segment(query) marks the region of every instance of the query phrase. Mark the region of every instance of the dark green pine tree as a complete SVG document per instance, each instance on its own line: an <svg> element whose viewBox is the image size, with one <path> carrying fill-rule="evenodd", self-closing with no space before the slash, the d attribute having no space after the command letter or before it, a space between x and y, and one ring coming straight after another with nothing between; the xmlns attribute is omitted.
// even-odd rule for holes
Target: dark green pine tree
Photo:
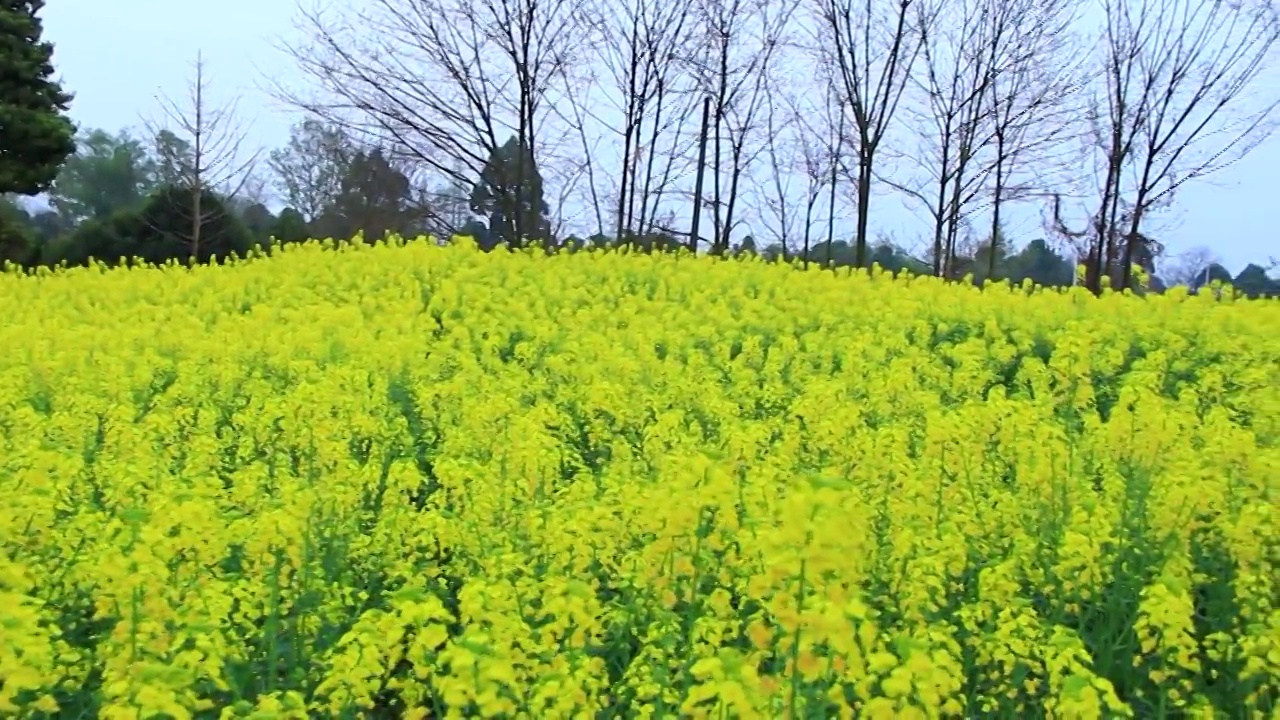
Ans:
<svg viewBox="0 0 1280 720"><path fill-rule="evenodd" d="M36 194L47 189L54 179L61 164L75 149L73 124L66 115L72 97L53 78L53 44L41 41L42 23L37 16L44 5L44 0L0 0L0 193Z"/></svg>
<svg viewBox="0 0 1280 720"><path fill-rule="evenodd" d="M1233 280L1232 284L1235 289L1249 297L1268 297L1280 294L1280 281L1273 280L1268 275L1266 269L1257 264L1252 263L1245 267Z"/></svg>
<svg viewBox="0 0 1280 720"><path fill-rule="evenodd" d="M422 209L415 203L412 184L408 177L393 165L380 150L376 148L368 152L356 152L339 183L339 190L331 205L314 221L313 226L319 236L345 240L353 238L357 232L363 233L364 240L371 243L382 239L389 233L412 237L419 228Z"/></svg>
<svg viewBox="0 0 1280 720"><path fill-rule="evenodd" d="M532 153L513 137L492 152L471 194L470 205L473 212L488 217L487 247L483 242L480 246L487 250L503 242L514 248L523 246L529 241L540 241L551 247L550 224L547 218L548 207L543 194L543 182Z"/></svg>

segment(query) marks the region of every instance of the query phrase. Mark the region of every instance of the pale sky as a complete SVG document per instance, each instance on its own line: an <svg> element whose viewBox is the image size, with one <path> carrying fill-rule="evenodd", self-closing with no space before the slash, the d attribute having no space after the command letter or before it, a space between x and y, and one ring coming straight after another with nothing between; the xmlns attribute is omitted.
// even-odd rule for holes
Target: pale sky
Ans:
<svg viewBox="0 0 1280 720"><path fill-rule="evenodd" d="M230 0L202 5L170 0L55 0L44 8L45 38L55 43L54 64L66 87L76 95L70 114L79 125L115 131L161 117L157 97L162 91L177 99L184 97L197 50L203 53L215 101L239 95L242 119L253 145L268 149L285 144L290 124L299 119L263 93L265 73L290 85L304 82L277 46L292 36L296 0ZM1233 274L1253 260L1265 265L1268 256L1280 256L1280 211L1277 192L1280 183L1280 137L1276 135L1243 160L1205 181L1189 183L1180 190L1174 207L1148 229L1176 254L1197 246L1210 246ZM925 221L891 195L876 196L871 217L872 227L906 243L923 236ZM1043 235L1038 214L1034 209L1015 213L1006 233L1019 244Z"/></svg>

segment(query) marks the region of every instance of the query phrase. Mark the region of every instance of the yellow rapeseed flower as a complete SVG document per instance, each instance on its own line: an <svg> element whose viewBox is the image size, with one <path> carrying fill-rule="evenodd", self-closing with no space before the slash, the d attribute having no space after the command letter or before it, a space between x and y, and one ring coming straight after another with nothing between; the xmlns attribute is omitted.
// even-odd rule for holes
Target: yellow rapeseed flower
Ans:
<svg viewBox="0 0 1280 720"><path fill-rule="evenodd" d="M1280 716L1280 578L1276 502L1280 469L1280 303L1171 291L1161 295L973 285L781 263L633 252L480 252L465 238L448 246L394 238L387 242L293 244L220 266L111 269L101 266L0 274L0 716L129 718L478 717L836 717L843 718Z"/></svg>

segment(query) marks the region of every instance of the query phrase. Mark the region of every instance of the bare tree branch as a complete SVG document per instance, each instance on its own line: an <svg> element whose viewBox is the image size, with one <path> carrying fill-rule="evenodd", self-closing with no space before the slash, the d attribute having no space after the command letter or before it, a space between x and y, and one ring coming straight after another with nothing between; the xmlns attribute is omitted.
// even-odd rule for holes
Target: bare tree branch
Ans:
<svg viewBox="0 0 1280 720"><path fill-rule="evenodd" d="M523 157L542 151L541 126L547 114L547 102L562 88L565 67L573 61L575 4L565 0L374 0L333 12L302 8L300 26L310 42L283 47L296 64L320 88L317 96L308 96L276 83L273 94L287 103L358 134L372 135L390 146L394 156L413 160L456 183L474 184L491 155L512 135L527 152L516 152L516 177L524 177ZM509 188L519 206L524 182ZM522 214L517 213L515 235L523 239Z"/></svg>
<svg viewBox="0 0 1280 720"><path fill-rule="evenodd" d="M923 43L908 107L924 153L908 156L925 180L895 180L877 172L875 176L924 208L933 223L932 255L935 275L954 277L959 229L979 208L992 207L991 238L1000 241L1000 212L1004 202L1026 198L1042 187L1044 170L1055 165L1053 152L1072 135L1067 98L1080 87L1073 61L1062 51L1071 41L1070 26L1075 17L1078 0L960 0L942 5L941 13L933 18L927 5L918 11ZM1018 179L1019 160L1033 150L1037 151L1035 167L1040 177ZM988 253L988 273L993 274L998 248Z"/></svg>
<svg viewBox="0 0 1280 720"><path fill-rule="evenodd" d="M596 0L587 4L583 13L591 43L600 50L597 62L603 71L591 79L592 86L603 84L605 102L603 108L621 116L621 121L603 119L590 102L571 96L568 100L574 115L570 124L577 128L591 182L592 202L598 206L602 194L595 183L595 151L600 141L588 142L584 118L591 118L597 127L622 139L621 156L612 199L613 233L620 241L637 234L644 235L657 211L658 199L667 189L672 173L658 174L658 159L664 156L670 162L685 154L685 125L695 100L686 66L680 59L689 55L694 26L690 3L673 0L625 0L621 3ZM603 212L597 208L597 224L603 229Z"/></svg>
<svg viewBox="0 0 1280 720"><path fill-rule="evenodd" d="M795 6L791 3L775 3L768 0L695 0L695 13L705 40L705 51L687 59L701 89L711 100L711 167L707 170L711 181L711 198L699 200L699 206L710 204L712 211L713 235L712 252L726 253L731 245L732 234L741 218L735 218L741 185L765 147L757 139L763 127L766 105L765 89L771 68L787 42L789 25Z"/></svg>
<svg viewBox="0 0 1280 720"><path fill-rule="evenodd" d="M857 201L857 225L855 237L855 262L860 267L866 263L871 186L875 173L877 157L894 117L920 51L926 29L933 21L937 6L931 3L923 11L913 11L913 0L892 0L888 2L874 2L870 0L815 0L822 31L819 37L820 46L827 49L841 88L840 100L851 121L850 149L855 159L853 163Z"/></svg>
<svg viewBox="0 0 1280 720"><path fill-rule="evenodd" d="M1093 128L1092 151L1100 161L1100 187L1088 229L1073 234L1089 236L1087 284L1097 292L1106 278L1121 289L1129 286L1132 266L1144 255L1153 255L1140 228L1149 212L1172 199L1172 191L1188 180L1201 178L1244 156L1274 129L1275 112L1280 103L1274 94L1253 101L1250 92L1268 71L1280 29L1268 7L1225 0L1104 0L1103 48L1099 62L1103 75L1089 113Z"/></svg>
<svg viewBox="0 0 1280 720"><path fill-rule="evenodd" d="M277 187L287 205L298 211L309 223L332 205L341 191L341 184L354 155L354 144L341 127L336 127L313 118L309 118L294 126L287 146L272 151L267 162L275 176Z"/></svg>
<svg viewBox="0 0 1280 720"><path fill-rule="evenodd" d="M1202 246L1196 246L1170 259L1168 263L1162 264L1161 274L1167 285L1191 285L1204 275L1213 264L1220 263L1220 258L1209 248Z"/></svg>
<svg viewBox="0 0 1280 720"><path fill-rule="evenodd" d="M215 217L215 212L203 206L204 194L211 191L220 193L229 201L235 199L250 178L262 150L247 151L244 147L247 134L240 126L237 114L239 97L235 97L221 105L210 102L210 84L201 53L197 53L185 105L164 94L159 98L164 120L146 122L151 135L158 138L165 133L184 145L185 157L171 159L176 181L191 191L190 230L184 240L189 244L191 257L200 258L203 227Z"/></svg>

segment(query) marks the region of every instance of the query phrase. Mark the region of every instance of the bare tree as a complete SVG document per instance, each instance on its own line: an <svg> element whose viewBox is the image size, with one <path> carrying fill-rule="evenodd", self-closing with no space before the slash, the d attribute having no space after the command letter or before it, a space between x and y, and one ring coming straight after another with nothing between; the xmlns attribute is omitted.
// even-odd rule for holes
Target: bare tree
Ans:
<svg viewBox="0 0 1280 720"><path fill-rule="evenodd" d="M834 96L831 77L820 74L816 81L825 93L815 92L815 78L788 77L770 87L769 112L767 119L767 148L772 181L772 195L767 191L763 206L774 215L774 231L783 237L784 249L788 238L794 239L795 223L799 222L799 252L806 265L811 257L818 204L827 188L835 190L841 158L842 110L831 100ZM834 230L835 194L832 193L827 221L829 249ZM801 64L798 71L803 74L824 68ZM802 182L794 190L792 180L797 174Z"/></svg>
<svg viewBox="0 0 1280 720"><path fill-rule="evenodd" d="M320 95L311 97L277 85L274 93L286 102L355 133L371 134L390 144L396 156L413 160L449 179L464 184L475 183L486 163L511 136L517 140L515 177L525 177L524 158L543 152L542 124L565 79L563 69L574 60L576 5L568 0L374 0L332 13L304 9L300 25L311 41L284 48L302 71L320 87ZM510 190L518 207L529 201L520 194L525 183L518 182ZM522 213L515 214L515 239L523 241Z"/></svg>
<svg viewBox="0 0 1280 720"><path fill-rule="evenodd" d="M1097 292L1108 275L1113 285L1128 288L1134 256L1140 251L1142 222L1151 210L1172 199L1172 191L1188 180L1204 177L1244 156L1274 129L1273 118L1280 99L1265 96L1248 109L1244 107L1258 81L1265 76L1280 29L1270 9L1232 0L1104 0L1101 97L1095 98L1089 115L1093 126L1093 148L1102 180L1089 228L1073 233L1090 237L1088 284Z"/></svg>
<svg viewBox="0 0 1280 720"><path fill-rule="evenodd" d="M167 96L160 97L164 121L146 123L157 140L161 164L167 167L172 181L191 191L190 232L184 237L192 258L200 257L202 229L219 211L202 206L205 193L216 192L233 201L249 179L260 154L260 150L247 151L245 147L246 134L239 124L237 113L239 98L235 97L223 104L216 104L210 101L210 85L201 53L197 53L186 102L180 103Z"/></svg>
<svg viewBox="0 0 1280 720"><path fill-rule="evenodd" d="M841 104L852 122L848 147L855 157L852 163L857 201L857 225L855 233L855 261L860 267L865 265L871 188L879 152L896 112L922 44L922 26L931 22L931 12L913 13L911 0L816 0L820 23L819 46L825 48L839 84Z"/></svg>
<svg viewBox="0 0 1280 720"><path fill-rule="evenodd" d="M470 203L471 186L456 179L430 184L423 204L436 210L427 217L427 231L436 237L437 241L444 241L461 232L473 218Z"/></svg>
<svg viewBox="0 0 1280 720"><path fill-rule="evenodd" d="M693 26L689 4L671 0L628 0L621 4L601 2L591 3L585 12L590 42L602 48L598 64L603 72L589 74L584 91L568 97L573 117L566 119L579 133L583 156L582 174L586 174L599 233L603 231L604 219L597 167L601 138L589 139L587 119L623 140L618 170L608 174L616 179L610 212L616 238L652 232L660 201L672 181L676 164L686 160L690 137L683 131L695 105L683 59L688 55ZM601 117L596 107L612 110L621 116L621 122ZM602 89L604 100L592 94Z"/></svg>
<svg viewBox="0 0 1280 720"><path fill-rule="evenodd" d="M833 268L833 248L836 219L837 198L840 174L843 169L848 177L844 156L847 119L843 104L838 101L840 89L833 83L828 83L829 96L833 105L839 107L835 129L835 144L829 148L829 169L830 175L828 183L829 195L826 246L826 267Z"/></svg>
<svg viewBox="0 0 1280 720"><path fill-rule="evenodd" d="M669 161L684 155L682 145L688 141L681 132L694 104L681 58L687 57L694 24L689 3L676 0L624 0L620 3L598 0L587 5L585 12L592 41L601 49L599 62L602 72L590 81L604 84L605 107L621 115L621 121L605 121L591 105L574 102L575 124L584 130L583 115L620 136L622 146L612 210L616 236L620 241L633 234L647 234L654 220L658 198L667 188L672 173L659 173L658 159L665 156ZM593 163L585 135L581 134L592 193L598 198ZM599 225L603 214L597 211Z"/></svg>
<svg viewBox="0 0 1280 720"><path fill-rule="evenodd" d="M288 144L269 153L268 164L274 175L277 189L288 206L296 210L309 222L314 220L332 205L341 191L341 186L354 156L355 146L343 129L309 117L293 127Z"/></svg>
<svg viewBox="0 0 1280 720"><path fill-rule="evenodd" d="M990 185L991 224L987 276L995 277L995 264L1001 252L1003 210L1007 203L1020 201L1044 192L1057 185L1062 174L1073 175L1079 171L1063 160L1062 150L1078 137L1078 103L1074 102L1087 78L1083 74L1087 53L1078 52L1077 37L1072 29L1078 21L1080 0L989 0L994 6L989 16L988 51L993 72L988 95L991 132L988 140L993 157L984 170Z"/></svg>
<svg viewBox="0 0 1280 720"><path fill-rule="evenodd" d="M1280 29L1268 10L1216 0L1187 0L1181 34L1156 33L1153 38L1159 43L1143 70L1149 85L1162 88L1144 115L1135 159L1139 174L1127 228L1120 287L1128 287L1141 224L1145 212L1184 181L1204 176L1231 163L1253 149L1273 129L1273 112L1280 104L1280 98L1266 98L1256 110L1231 117L1223 109L1243 95L1267 69ZM1199 141L1214 130L1215 121L1224 122L1228 138L1211 149L1207 157L1195 157Z"/></svg>
<svg viewBox="0 0 1280 720"><path fill-rule="evenodd" d="M993 276L1001 237L1001 210L1005 203L1026 197L1045 184L1045 169L1056 165L1055 150L1072 135L1066 100L1075 89L1074 63L1061 52L1068 42L1078 0L959 0L944 4L938 16L928 5L917 8L917 24L922 34L921 61L911 83L917 101L906 106L918 131L921 153L904 153L924 179L897 180L876 172L876 177L924 207L933 223L931 254L936 275L954 277L959 229L976 210L989 205L993 211L986 271ZM1019 178L1016 173L1034 150L1034 178Z"/></svg>
<svg viewBox="0 0 1280 720"><path fill-rule="evenodd" d="M792 187L796 167L801 158L796 156L802 145L802 140L797 136L798 120L794 102L776 80L766 82L766 154L769 166L769 182L764 186L760 203L762 219L781 246L783 259L787 258L796 221L797 205L803 205L806 209L805 224L809 222L818 194L812 191L798 203L794 200L795 192Z"/></svg>
<svg viewBox="0 0 1280 720"><path fill-rule="evenodd" d="M781 53L795 5L764 0L695 0L695 12L703 38L704 51L690 59L700 90L711 98L710 184L713 231L712 252L725 253L730 247L732 234L739 219L735 217L741 184L765 146L758 141L767 108L766 88L771 66Z"/></svg>
<svg viewBox="0 0 1280 720"><path fill-rule="evenodd" d="M596 105L597 99L594 93L598 88L595 73L588 72L583 82L579 83L577 91L567 94L565 103L554 110L571 132L575 133L580 143L581 157L581 172L584 177L588 195L586 199L587 205L595 220L595 236L603 236L605 225L604 194L600 188L601 177L596 162L600 147L604 139L592 133L594 127L590 121L596 119L589 109Z"/></svg>
<svg viewBox="0 0 1280 720"><path fill-rule="evenodd" d="M263 213L269 213L266 207L272 196L270 184L261 171L261 165L257 165L246 172L239 190L234 197L227 198L226 203L233 213L248 223L251 217L259 219L264 217Z"/></svg>
<svg viewBox="0 0 1280 720"><path fill-rule="evenodd" d="M260 205L266 205L272 198L271 183L264 177L260 166L256 166L247 172L236 199L245 206Z"/></svg>
<svg viewBox="0 0 1280 720"><path fill-rule="evenodd" d="M552 174L541 173L544 179L555 177L559 181L550 185L557 188L553 198L546 200L548 212L547 223L549 239L563 237L571 220L582 215L580 211L575 212L570 210L574 193L586 166L580 161L571 166L563 168L561 172Z"/></svg>
<svg viewBox="0 0 1280 720"><path fill-rule="evenodd" d="M1197 246L1175 256L1161 267L1161 273L1167 285L1189 285L1204 277L1210 267L1216 263L1220 263L1220 258L1209 247Z"/></svg>
<svg viewBox="0 0 1280 720"><path fill-rule="evenodd" d="M995 73L987 51L989 0L956 0L935 18L930 15L936 12L930 5L917 5L915 22L921 37L919 71L913 75L909 84L915 87L920 102L903 107L913 116L911 125L917 127L922 154L905 153L912 165L928 177L923 183L895 180L873 170L874 176L923 206L933 222L931 251L934 275L950 277L963 210L981 191L981 176L969 171L981 151L988 124L987 99Z"/></svg>

